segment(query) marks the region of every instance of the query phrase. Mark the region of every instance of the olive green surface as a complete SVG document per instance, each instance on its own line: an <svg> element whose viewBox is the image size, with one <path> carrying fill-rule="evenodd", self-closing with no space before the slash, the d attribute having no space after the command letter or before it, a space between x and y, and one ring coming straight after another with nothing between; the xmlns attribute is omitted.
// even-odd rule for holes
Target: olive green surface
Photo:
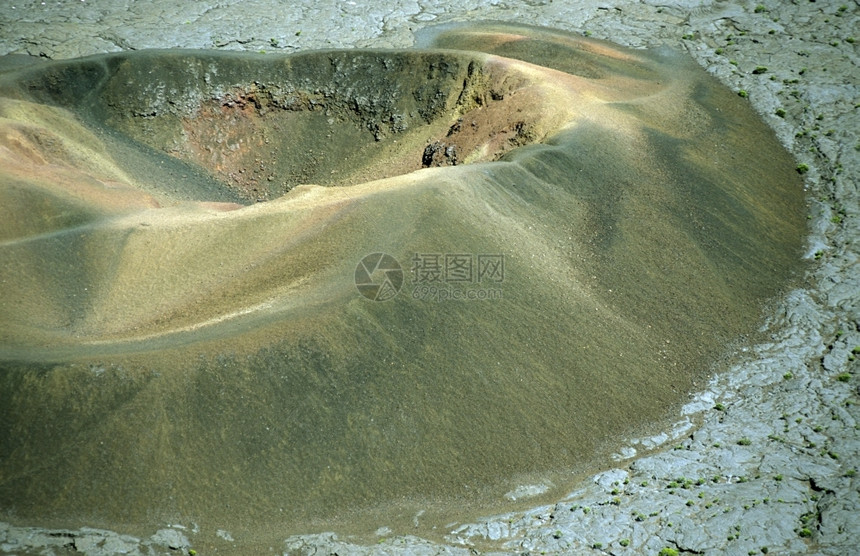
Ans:
<svg viewBox="0 0 860 556"><path fill-rule="evenodd" d="M130 527L182 520L247 527L326 528L355 509L443 504L468 510L494 502L523 479L550 478L562 488L565 471L601 463L613 441L634 428L661 420L736 338L756 331L762 305L793 277L804 231L803 191L791 159L745 103L680 54L625 50L612 44L545 30L489 24L442 29L413 51L327 51L284 56L175 50L114 54L14 69L0 75L0 284L0 506L19 518ZM414 254L504 255L504 279L466 282L415 283ZM355 287L356 265L370 253L388 253L402 265L402 291L387 302L367 299ZM459 148L457 164L425 167L423 154L435 143ZM489 298L433 300L433 293L472 292Z"/></svg>

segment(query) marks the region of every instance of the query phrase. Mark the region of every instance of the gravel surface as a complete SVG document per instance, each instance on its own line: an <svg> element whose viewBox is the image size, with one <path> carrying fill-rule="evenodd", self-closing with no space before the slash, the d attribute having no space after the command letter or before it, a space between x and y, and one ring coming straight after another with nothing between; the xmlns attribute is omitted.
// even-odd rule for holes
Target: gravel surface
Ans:
<svg viewBox="0 0 860 556"><path fill-rule="evenodd" d="M557 503L447 527L441 543L420 539L380 524L378 543L367 547L330 534L291 536L272 552L304 554L392 554L543 553L856 554L856 535L860 530L860 490L856 471L860 458L857 360L860 356L860 266L858 262L858 159L860 155L857 52L858 4L826 2L648 0L643 2L551 1L398 1L372 5L356 1L283 3L272 0L201 2L141 2L105 0L26 2L11 0L0 5L0 52L62 59L118 50L171 47L279 51L339 47L412 47L414 31L431 24L464 20L492 19L534 24L584 33L632 47L672 46L683 50L751 103L797 160L808 190L810 231L807 254L809 268L804 285L775 302L763 326L771 341L739 348L732 364L691 397L674 427L653 438L633 439L617 453L617 467L595 476ZM173 554L193 550L196 531L191 524L164 527L147 540L96 529L54 530L0 524L0 553ZM234 539L224 523L222 552L242 553L243 539ZM541 490L541 485L526 485L510 496L525 496Z"/></svg>

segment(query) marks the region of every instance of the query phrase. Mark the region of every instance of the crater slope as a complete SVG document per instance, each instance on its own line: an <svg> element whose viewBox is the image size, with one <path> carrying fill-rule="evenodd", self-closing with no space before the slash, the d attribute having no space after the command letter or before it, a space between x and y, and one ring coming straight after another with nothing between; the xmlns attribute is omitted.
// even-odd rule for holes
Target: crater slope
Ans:
<svg viewBox="0 0 860 556"><path fill-rule="evenodd" d="M439 29L421 38L422 49L402 51L326 51L284 56L196 51L144 51L41 64L0 73L0 453L0 507L19 519L133 528L178 520L252 528L285 523L299 530L324 526L368 507L407 512L437 504L466 512L493 503L521 481L545 478L562 487L571 470L598 464L612 440L638 426L659 421L738 336L754 333L762 305L793 276L804 230L803 191L791 160L745 102L678 53L637 51L544 29L487 24ZM385 301L368 299L355 280L388 286Z"/></svg>

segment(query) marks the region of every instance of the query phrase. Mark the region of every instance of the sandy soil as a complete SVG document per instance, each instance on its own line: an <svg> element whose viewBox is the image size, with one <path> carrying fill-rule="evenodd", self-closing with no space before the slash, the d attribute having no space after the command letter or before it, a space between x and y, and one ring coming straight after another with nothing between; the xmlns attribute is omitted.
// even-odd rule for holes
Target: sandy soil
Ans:
<svg viewBox="0 0 860 556"><path fill-rule="evenodd" d="M379 544L352 544L331 534L290 537L272 550L293 553L464 553L471 549L506 552L655 554L665 549L694 553L784 553L843 554L853 550L860 502L856 472L860 450L857 429L860 274L857 270L858 238L858 115L856 34L858 9L856 3L615 2L393 2L378 8L354 2L293 4L289 9L264 1L250 2L121 4L110 2L10 2L0 7L0 21L9 22L0 38L0 52L66 58L102 52L159 47L212 48L248 50L293 50L332 47L412 46L413 32L431 23L480 19L510 20L581 32L634 47L672 46L686 51L701 65L750 102L797 160L808 192L810 234L806 254L811 266L804 285L775 300L762 325L768 342L739 346L734 358L701 391L693 393L674 426L656 436L633 439L617 455L617 467L583 480L580 487L549 505L447 526L429 542L409 536L410 530L379 523ZM58 531L7 525L0 527L0 551L14 553L79 551L93 554L194 548L195 525L170 524L147 540L96 530ZM232 537L228 522L217 533L223 542L208 549L240 553L255 540ZM536 483L511 491L510 497L523 499L547 489Z"/></svg>

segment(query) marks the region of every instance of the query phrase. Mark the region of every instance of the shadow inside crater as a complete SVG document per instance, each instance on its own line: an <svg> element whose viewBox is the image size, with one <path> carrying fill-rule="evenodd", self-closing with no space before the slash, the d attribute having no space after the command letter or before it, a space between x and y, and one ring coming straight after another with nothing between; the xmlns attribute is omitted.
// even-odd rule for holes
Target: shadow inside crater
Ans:
<svg viewBox="0 0 860 556"><path fill-rule="evenodd" d="M121 136L187 163L190 173L203 169L228 190L221 193L248 202L277 198L299 184L350 185L408 173L423 168L496 160L513 148L542 139L557 122L547 122L548 106L539 106L534 86L522 71L487 64L487 57L478 53L431 51L345 51L313 52L287 56L268 56L191 51L154 51L62 63L41 70L23 85L42 102L67 107L96 126L117 131ZM212 200L211 192L205 189L191 193L197 200Z"/></svg>

